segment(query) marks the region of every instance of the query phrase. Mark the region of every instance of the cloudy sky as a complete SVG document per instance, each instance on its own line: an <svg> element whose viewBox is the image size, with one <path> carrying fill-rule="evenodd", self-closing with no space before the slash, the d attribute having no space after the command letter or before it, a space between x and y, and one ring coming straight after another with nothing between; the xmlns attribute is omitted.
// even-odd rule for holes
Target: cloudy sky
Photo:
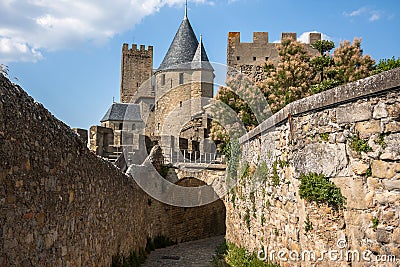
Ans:
<svg viewBox="0 0 400 267"><path fill-rule="evenodd" d="M114 99L119 100L120 66L121 47L123 43L134 43L154 46L154 68L158 67L164 56L184 15L184 0L78 0L0 0L0 63L8 66L10 78L21 86L59 118L72 127L87 128L98 123ZM281 0L277 1L261 0L189 0L189 18L197 35L201 34L209 57L212 62L226 63L226 41L228 31L241 31L243 41L251 41L252 31L268 31L271 42L279 40L281 32L297 32L300 40L306 40L304 33L315 31L322 32L326 38L334 41L338 45L341 41L361 37L364 53L369 54L376 60L400 56L400 2L396 0L375 1L369 0L334 1L316 0Z"/></svg>

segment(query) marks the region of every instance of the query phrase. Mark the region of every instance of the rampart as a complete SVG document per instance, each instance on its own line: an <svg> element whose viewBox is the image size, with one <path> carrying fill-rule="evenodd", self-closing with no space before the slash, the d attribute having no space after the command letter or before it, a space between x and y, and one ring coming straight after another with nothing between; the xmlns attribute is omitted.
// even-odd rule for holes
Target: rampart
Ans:
<svg viewBox="0 0 400 267"><path fill-rule="evenodd" d="M145 247L147 239L162 235L178 242L192 240L220 234L224 234L224 206L221 200L199 208L182 208L165 205L148 196L135 182L133 178L125 175L111 164L99 158L88 150L84 142L66 125L57 119L40 104L36 102L19 87L0 74L0 236L0 266L110 266L112 257L118 254L125 255Z"/></svg>
<svg viewBox="0 0 400 267"><path fill-rule="evenodd" d="M227 53L227 65L232 68L234 68L243 73L250 76L257 81L262 78L258 76L262 75L262 68L266 61L272 62L274 65L278 64L278 48L277 50L278 43L269 43L269 36L268 32L253 32L253 42L241 42L241 36L240 32L228 32ZM318 40L321 40L321 33L310 33L309 36L308 44L305 44L305 48L313 55L319 52L312 48L310 44ZM288 38L295 40L297 40L297 33L281 33L281 40Z"/></svg>
<svg viewBox="0 0 400 267"><path fill-rule="evenodd" d="M316 263L320 266L363 266L398 266L391 262L395 258L400 259L400 95L400 68L370 77L291 103L240 139L243 153L241 163L242 167L248 165L248 171L244 172L236 187L226 196L227 220L227 239L252 251L258 252L263 247L267 259L281 262L282 266L312 266ZM337 210L331 206L306 201L299 196L300 175L311 173L323 174L338 187L347 199L346 208ZM300 259L303 252L314 251L316 258L323 261ZM338 251L334 256L327 253ZM354 255L345 254L352 251Z"/></svg>

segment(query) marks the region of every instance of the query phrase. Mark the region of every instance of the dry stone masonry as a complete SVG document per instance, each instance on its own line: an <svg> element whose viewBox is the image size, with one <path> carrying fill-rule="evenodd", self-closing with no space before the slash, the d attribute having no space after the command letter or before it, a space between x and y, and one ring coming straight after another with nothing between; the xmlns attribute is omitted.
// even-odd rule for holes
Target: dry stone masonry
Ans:
<svg viewBox="0 0 400 267"><path fill-rule="evenodd" d="M284 250L288 259L291 251L293 257L307 251L315 251L317 259L323 257L322 251L358 251L361 259L346 260L346 257L330 260L327 253L319 266L399 266L392 262L395 256L400 261L400 68L330 90L290 104L249 133L240 139L243 153L241 163L242 175L236 187L225 198L227 213L227 239L252 251L258 252L263 247L267 253L268 259L275 250L274 260L278 260L276 252ZM325 204L317 205L299 198L300 175L310 173L323 174L338 187L347 199L346 208L337 210ZM281 266L312 266L317 260L309 260L299 260L281 261ZM384 265L375 265L379 262L363 260L362 253L368 250L372 252L370 259L388 256Z"/></svg>
<svg viewBox="0 0 400 267"><path fill-rule="evenodd" d="M199 208L182 208L165 205L148 196L136 183L132 177L125 175L110 163L100 158L90 151L80 137L66 125L57 119L40 104L36 102L19 87L0 74L0 251L0 266L110 266L112 257L118 254L127 256L131 252L145 247L147 239L161 235L179 242L220 235L225 232L225 208L221 200Z"/></svg>

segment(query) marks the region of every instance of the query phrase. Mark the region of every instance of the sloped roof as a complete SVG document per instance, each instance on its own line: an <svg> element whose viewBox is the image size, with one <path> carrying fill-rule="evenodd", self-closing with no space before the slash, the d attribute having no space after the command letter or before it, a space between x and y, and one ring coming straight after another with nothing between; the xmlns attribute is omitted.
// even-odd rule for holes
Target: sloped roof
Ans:
<svg viewBox="0 0 400 267"><path fill-rule="evenodd" d="M190 67L190 62L192 61L197 49L199 43L187 16L185 16L165 56L158 70L164 70L184 67L186 62L189 65L186 67Z"/></svg>
<svg viewBox="0 0 400 267"><path fill-rule="evenodd" d="M203 69L214 70L212 66L209 62L209 60L202 42L202 37L200 37L200 41L194 56L192 62L192 68L197 69Z"/></svg>
<svg viewBox="0 0 400 267"><path fill-rule="evenodd" d="M101 120L101 122L108 121L142 121L140 111L140 105L136 104L122 103L113 103Z"/></svg>

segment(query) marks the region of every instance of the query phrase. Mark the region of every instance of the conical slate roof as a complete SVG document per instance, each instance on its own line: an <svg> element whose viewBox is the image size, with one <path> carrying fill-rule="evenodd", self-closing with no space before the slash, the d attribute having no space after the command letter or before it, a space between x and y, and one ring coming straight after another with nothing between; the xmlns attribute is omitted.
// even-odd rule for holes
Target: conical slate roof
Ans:
<svg viewBox="0 0 400 267"><path fill-rule="evenodd" d="M192 61L192 68L197 69L204 69L213 70L213 68L209 62L209 60L202 42L202 37L200 37L200 41Z"/></svg>
<svg viewBox="0 0 400 267"><path fill-rule="evenodd" d="M199 43L188 19L187 16L185 16L170 46L168 51L161 64L158 70L164 70L178 68L182 68L184 63L188 63L192 61ZM189 63L186 67L191 67Z"/></svg>

